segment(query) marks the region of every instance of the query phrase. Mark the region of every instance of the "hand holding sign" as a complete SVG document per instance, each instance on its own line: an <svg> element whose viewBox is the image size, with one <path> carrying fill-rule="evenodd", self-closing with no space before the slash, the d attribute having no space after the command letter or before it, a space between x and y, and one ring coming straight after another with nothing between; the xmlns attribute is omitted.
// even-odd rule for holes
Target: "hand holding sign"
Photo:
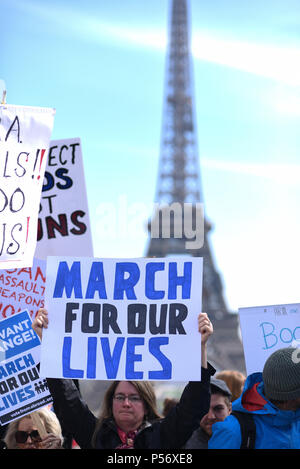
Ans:
<svg viewBox="0 0 300 469"><path fill-rule="evenodd" d="M198 317L198 329L201 334L201 365L203 368L207 368L207 351L206 346L208 338L213 334L213 326L206 313L200 313Z"/></svg>
<svg viewBox="0 0 300 469"><path fill-rule="evenodd" d="M42 338L43 328L47 328L49 323L48 316L48 312L45 308L41 308L38 312L32 324L33 329L41 340L42 340Z"/></svg>

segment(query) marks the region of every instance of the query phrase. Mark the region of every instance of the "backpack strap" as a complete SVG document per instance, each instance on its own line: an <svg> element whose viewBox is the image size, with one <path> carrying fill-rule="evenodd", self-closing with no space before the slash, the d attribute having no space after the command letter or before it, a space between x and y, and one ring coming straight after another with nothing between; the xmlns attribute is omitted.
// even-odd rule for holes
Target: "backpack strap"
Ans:
<svg viewBox="0 0 300 469"><path fill-rule="evenodd" d="M239 422L241 429L241 434L242 438L241 449L254 449L255 445L256 431L256 427L253 415L250 413L241 412L237 411L231 411L231 415L235 416Z"/></svg>

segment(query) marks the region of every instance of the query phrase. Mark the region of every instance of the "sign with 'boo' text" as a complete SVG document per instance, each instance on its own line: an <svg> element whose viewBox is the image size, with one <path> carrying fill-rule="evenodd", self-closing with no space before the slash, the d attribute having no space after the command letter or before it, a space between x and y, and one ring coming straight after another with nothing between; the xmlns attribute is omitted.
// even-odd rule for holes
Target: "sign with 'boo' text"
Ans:
<svg viewBox="0 0 300 469"><path fill-rule="evenodd" d="M54 257L49 256L47 260L47 278L45 302L49 317L49 328L44 330L41 351L41 376L78 379L119 380L164 380L183 381L190 380L199 381L201 377L201 338L198 329L198 315L201 311L202 283L202 258L109 259Z"/></svg>
<svg viewBox="0 0 300 469"><path fill-rule="evenodd" d="M291 346L295 347L300 346L300 304L285 304L283 305L276 305L256 307L240 308L239 313L247 374L262 371L266 360L274 351Z"/></svg>

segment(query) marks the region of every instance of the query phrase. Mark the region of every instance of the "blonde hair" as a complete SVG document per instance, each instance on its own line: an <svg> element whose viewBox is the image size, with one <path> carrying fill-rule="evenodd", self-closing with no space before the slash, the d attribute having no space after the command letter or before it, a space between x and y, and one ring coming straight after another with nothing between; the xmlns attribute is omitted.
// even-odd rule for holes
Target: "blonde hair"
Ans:
<svg viewBox="0 0 300 469"><path fill-rule="evenodd" d="M63 442L62 430L58 419L53 411L51 411L48 407L44 407L39 409L34 412L41 420L45 428L47 433L52 433L61 439L61 442ZM20 418L9 423L4 440L6 444L8 449L17 449L18 447L15 438L15 434L18 430L20 422L25 419L31 419L31 414L27 414Z"/></svg>
<svg viewBox="0 0 300 469"><path fill-rule="evenodd" d="M231 400L232 402L238 398L239 398L242 393L246 377L244 374L238 371L234 370L224 370L218 373L217 373L215 377L224 381L227 385L232 395Z"/></svg>
<svg viewBox="0 0 300 469"><path fill-rule="evenodd" d="M127 381L135 387L138 393L142 399L144 403L146 412L145 413L145 418L149 421L160 419L161 417L157 409L156 395L155 394L154 389L151 383L146 381ZM92 444L94 447L95 443L96 436L104 420L108 419L113 418L112 405L113 397L116 389L118 385L121 381L114 381L108 388L105 393L100 411L99 417L97 422L92 440Z"/></svg>

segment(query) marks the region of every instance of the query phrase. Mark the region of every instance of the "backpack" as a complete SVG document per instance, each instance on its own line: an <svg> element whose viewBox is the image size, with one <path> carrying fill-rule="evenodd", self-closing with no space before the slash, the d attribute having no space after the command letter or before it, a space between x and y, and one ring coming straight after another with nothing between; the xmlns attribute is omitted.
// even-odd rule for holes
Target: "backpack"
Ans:
<svg viewBox="0 0 300 469"><path fill-rule="evenodd" d="M231 415L235 416L239 422L241 429L242 442L240 448L241 449L254 449L255 445L256 431L256 427L252 413L247 413L236 411L231 411Z"/></svg>

